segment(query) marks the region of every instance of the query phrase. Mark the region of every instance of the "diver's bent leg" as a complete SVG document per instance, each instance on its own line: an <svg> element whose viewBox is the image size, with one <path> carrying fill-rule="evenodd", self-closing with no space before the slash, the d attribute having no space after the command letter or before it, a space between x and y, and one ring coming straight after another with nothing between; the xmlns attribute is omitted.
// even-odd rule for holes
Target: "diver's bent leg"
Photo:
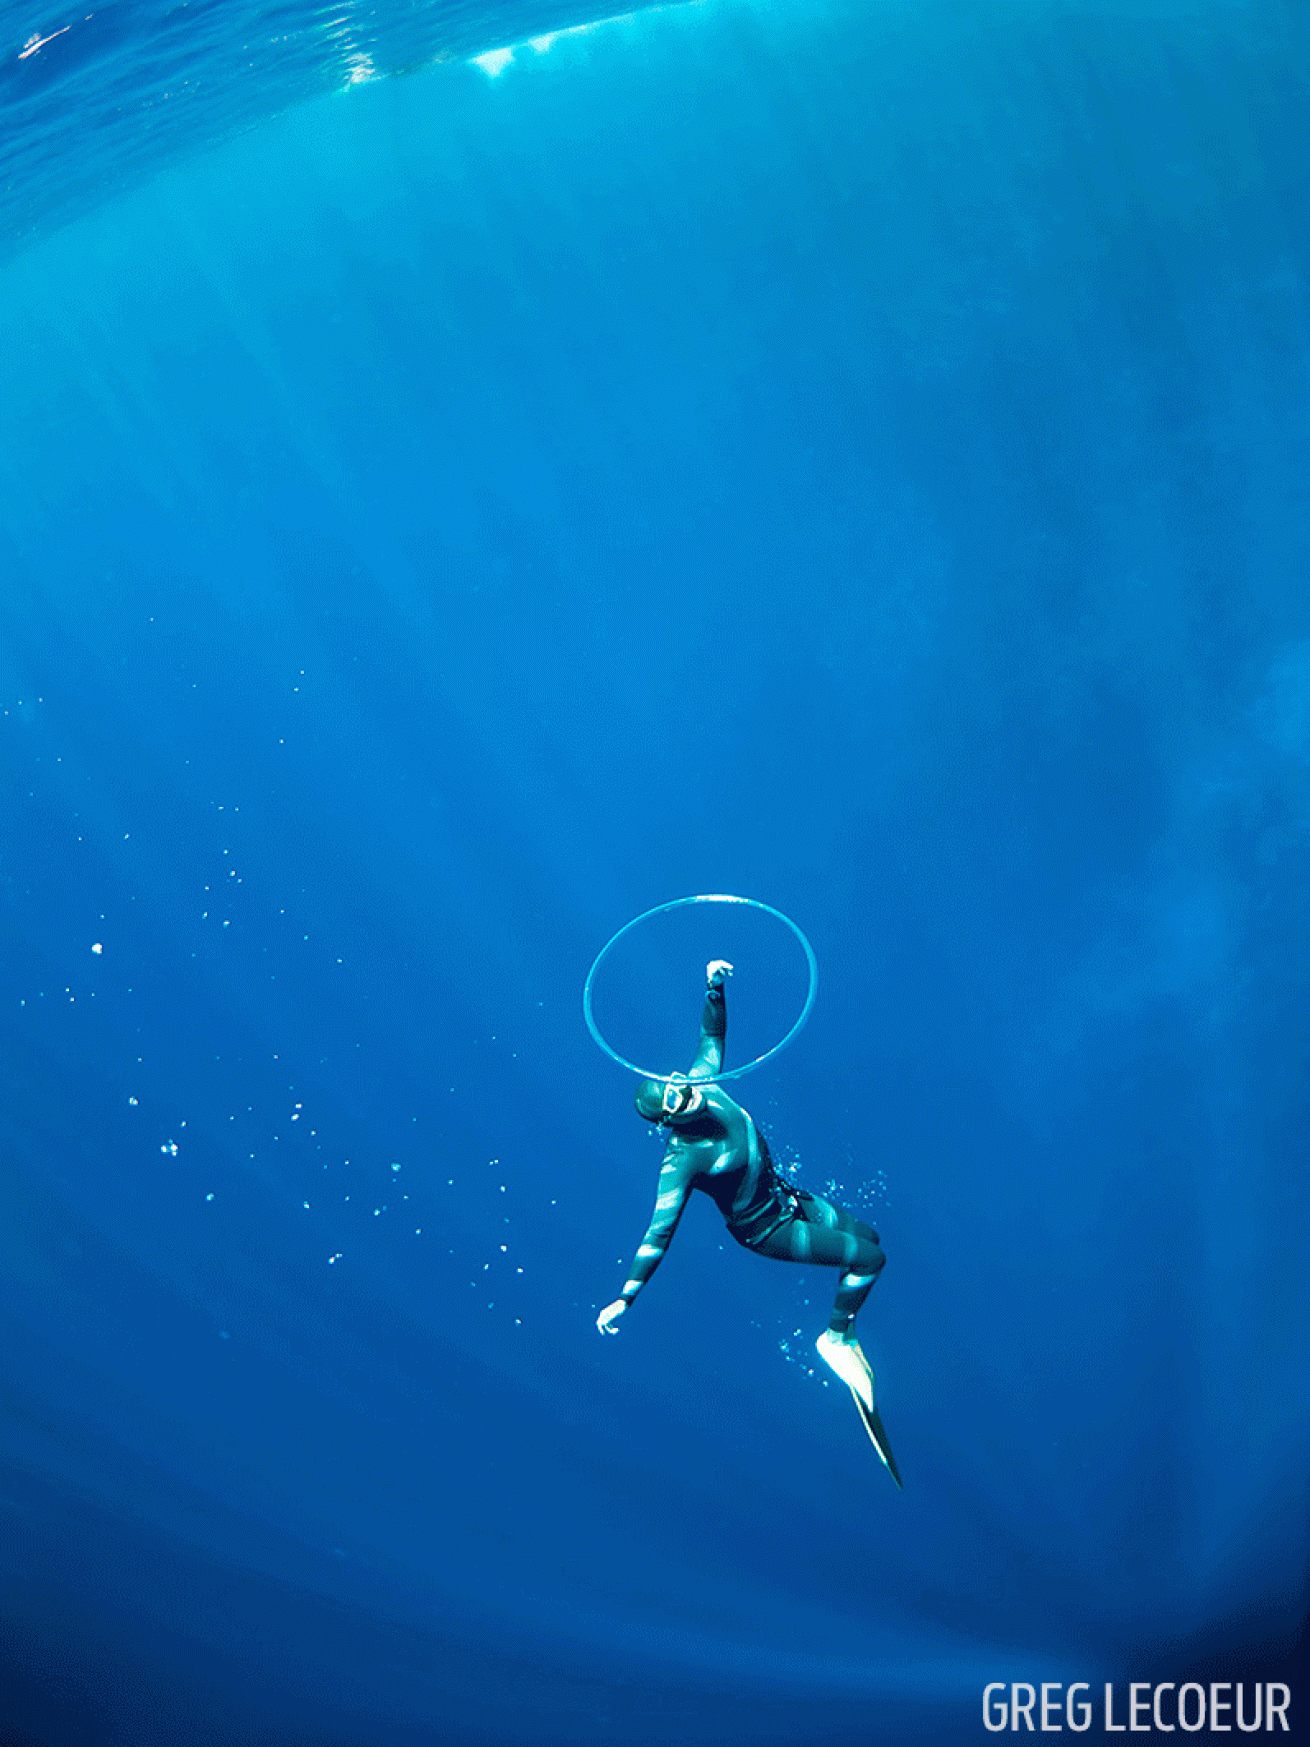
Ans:
<svg viewBox="0 0 1310 1747"><path fill-rule="evenodd" d="M876 1230L823 1198L809 1196L803 1202L804 1218L793 1218L758 1243L747 1246L773 1258L837 1266L842 1269L830 1323L815 1344L826 1366L849 1388L868 1436L899 1488L902 1482L877 1410L873 1372L853 1332L854 1319L886 1262Z"/></svg>
<svg viewBox="0 0 1310 1747"><path fill-rule="evenodd" d="M887 1261L876 1230L821 1197L808 1197L804 1203L804 1218L791 1219L752 1248L773 1258L842 1268L829 1328L836 1337L850 1339L853 1320Z"/></svg>
<svg viewBox="0 0 1310 1747"><path fill-rule="evenodd" d="M871 1284L881 1272L886 1260L877 1231L844 1210L819 1197L807 1196L803 1203L804 1217L792 1218L757 1242L748 1245L754 1252L771 1258L841 1268L844 1275L868 1276Z"/></svg>
<svg viewBox="0 0 1310 1747"><path fill-rule="evenodd" d="M846 1383L866 1416L875 1412L875 1387L872 1369L854 1333L854 1319L865 1301L885 1262L880 1245L856 1234L849 1234L859 1246L859 1252L840 1277L828 1326L815 1343L819 1355L840 1380Z"/></svg>
<svg viewBox="0 0 1310 1747"><path fill-rule="evenodd" d="M796 1249L807 1253L804 1258L842 1267L829 1325L816 1343L820 1357L851 1390L864 1414L876 1411L873 1372L854 1334L854 1321L886 1261L876 1230L820 1196L804 1201L804 1220L789 1222L790 1241Z"/></svg>

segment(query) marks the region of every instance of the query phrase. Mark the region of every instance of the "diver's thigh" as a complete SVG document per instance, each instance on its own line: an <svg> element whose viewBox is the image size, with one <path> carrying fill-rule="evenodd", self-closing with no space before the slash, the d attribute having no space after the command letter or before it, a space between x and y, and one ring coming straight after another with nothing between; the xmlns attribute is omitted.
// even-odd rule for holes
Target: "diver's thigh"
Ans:
<svg viewBox="0 0 1310 1747"><path fill-rule="evenodd" d="M759 1253L773 1258L851 1269L867 1254L866 1248L854 1234L815 1221L792 1218L753 1248Z"/></svg>
<svg viewBox="0 0 1310 1747"><path fill-rule="evenodd" d="M807 1192L801 1204L805 1221L812 1226L841 1229L844 1214L841 1209L823 1197Z"/></svg>
<svg viewBox="0 0 1310 1747"><path fill-rule="evenodd" d="M879 1235L875 1229L843 1208L821 1197L816 1196L806 1205L808 1214L810 1208L814 1209L815 1222L851 1235L876 1246L880 1244Z"/></svg>
<svg viewBox="0 0 1310 1747"><path fill-rule="evenodd" d="M876 1230L844 1209L818 1196L804 1204L807 1214L815 1215L813 1253L814 1259L840 1265L854 1273L878 1275L886 1261ZM823 1250L830 1252L821 1256Z"/></svg>

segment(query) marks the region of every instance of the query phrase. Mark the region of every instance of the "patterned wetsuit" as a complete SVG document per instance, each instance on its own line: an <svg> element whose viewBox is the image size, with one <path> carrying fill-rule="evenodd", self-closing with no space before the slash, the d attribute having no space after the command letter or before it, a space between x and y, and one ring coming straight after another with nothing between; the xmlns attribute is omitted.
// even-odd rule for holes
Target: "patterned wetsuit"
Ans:
<svg viewBox="0 0 1310 1747"><path fill-rule="evenodd" d="M844 1210L787 1182L775 1172L769 1151L752 1118L715 1083L702 1086L704 1105L693 1116L673 1122L661 1170L654 1213L621 1295L629 1305L661 1262L693 1190L700 1190L716 1202L732 1236L746 1248L771 1258L839 1267L843 1270L829 1327L845 1335L886 1261L876 1231ZM707 992L698 1051L689 1073L690 1080L705 1080L722 1069L727 1005L721 987Z"/></svg>

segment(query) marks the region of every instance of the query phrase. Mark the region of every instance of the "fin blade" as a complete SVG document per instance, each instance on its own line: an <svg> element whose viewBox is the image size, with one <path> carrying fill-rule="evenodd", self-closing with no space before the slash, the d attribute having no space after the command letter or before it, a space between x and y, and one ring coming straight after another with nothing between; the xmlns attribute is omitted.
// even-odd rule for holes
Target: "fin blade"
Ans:
<svg viewBox="0 0 1310 1747"><path fill-rule="evenodd" d="M852 1388L851 1393L866 1431L879 1457L899 1489L903 1491L903 1483L876 1405L871 1409L867 1408L857 1392Z"/></svg>

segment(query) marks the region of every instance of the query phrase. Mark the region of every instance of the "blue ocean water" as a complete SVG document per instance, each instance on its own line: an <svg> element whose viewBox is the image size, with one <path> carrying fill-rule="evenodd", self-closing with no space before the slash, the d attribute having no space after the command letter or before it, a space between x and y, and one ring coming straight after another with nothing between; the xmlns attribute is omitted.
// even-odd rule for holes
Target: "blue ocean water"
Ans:
<svg viewBox="0 0 1310 1747"><path fill-rule="evenodd" d="M1310 1456L1306 942L1310 935L1310 182L1306 13L1289 3L724 0L643 11L586 31L580 5L112 6L88 15L6 4L0 75L0 675L4 1466L2 1740L16 1745L982 1742L986 1683L1226 1681L1287 1681L1303 1713ZM648 1219L660 1151L580 1014L587 966L629 916L695 891L754 895L797 919L819 955L819 1000L796 1042L737 1088L785 1165L876 1223L890 1260L859 1323L906 1488L898 1495L814 1354L832 1278L745 1254L698 1205L614 1341L595 1333ZM692 1053L700 1002L693 943L647 934L615 967L600 1009L617 1042ZM763 926L735 952L729 1058L786 1025L804 993L793 942Z"/></svg>

